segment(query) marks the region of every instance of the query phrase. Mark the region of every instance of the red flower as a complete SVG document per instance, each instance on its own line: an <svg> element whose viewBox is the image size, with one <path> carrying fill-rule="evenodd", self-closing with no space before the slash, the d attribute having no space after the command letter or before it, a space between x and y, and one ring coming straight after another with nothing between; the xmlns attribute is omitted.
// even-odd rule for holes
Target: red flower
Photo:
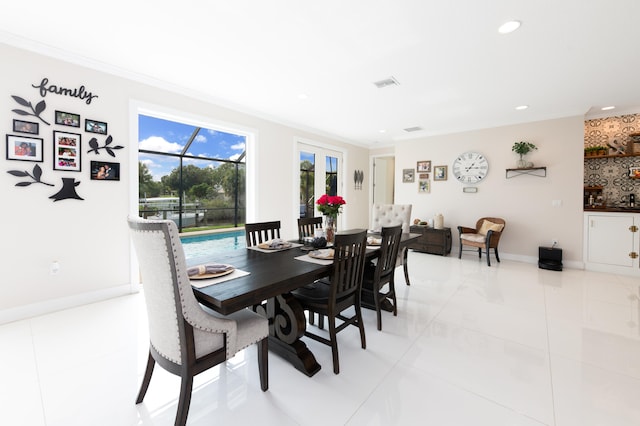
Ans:
<svg viewBox="0 0 640 426"><path fill-rule="evenodd" d="M324 194L317 200L318 210L322 213L326 215L333 216L337 216L340 212L342 205L346 204L346 201L340 196L331 196Z"/></svg>

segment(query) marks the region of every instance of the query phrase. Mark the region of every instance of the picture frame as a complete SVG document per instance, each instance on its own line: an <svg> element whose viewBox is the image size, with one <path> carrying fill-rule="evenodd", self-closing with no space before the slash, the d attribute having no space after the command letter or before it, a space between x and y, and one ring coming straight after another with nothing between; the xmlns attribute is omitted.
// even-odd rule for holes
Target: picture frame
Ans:
<svg viewBox="0 0 640 426"><path fill-rule="evenodd" d="M85 119L85 131L87 132L100 134L105 135L107 134L107 124L106 122L96 121L98 120Z"/></svg>
<svg viewBox="0 0 640 426"><path fill-rule="evenodd" d="M448 178L448 166L444 165L440 165L442 166L434 166L433 179L435 181L446 181Z"/></svg>
<svg viewBox="0 0 640 426"><path fill-rule="evenodd" d="M91 180L96 180L119 181L120 179L120 163L116 163L99 161L91 161L90 166Z"/></svg>
<svg viewBox="0 0 640 426"><path fill-rule="evenodd" d="M419 174L418 185L418 192L421 193L429 193L430 191L430 187L429 174Z"/></svg>
<svg viewBox="0 0 640 426"><path fill-rule="evenodd" d="M81 136L80 134L57 131L53 130L53 150L54 156L53 169L56 170L81 172Z"/></svg>
<svg viewBox="0 0 640 426"><path fill-rule="evenodd" d="M15 132L29 134L35 134L35 135L39 134L39 123L20 120L14 118L13 123L13 131Z"/></svg>
<svg viewBox="0 0 640 426"><path fill-rule="evenodd" d="M419 161L418 160L416 169L418 173L424 172L429 173L431 172L431 162L430 160L428 161Z"/></svg>
<svg viewBox="0 0 640 426"><path fill-rule="evenodd" d="M37 162L43 162L43 139L24 136L6 134L6 160L13 160Z"/></svg>
<svg viewBox="0 0 640 426"><path fill-rule="evenodd" d="M414 182L415 178L415 173L414 169L403 169L403 183L409 183Z"/></svg>
<svg viewBox="0 0 640 426"><path fill-rule="evenodd" d="M630 167L629 168L629 177L632 178L636 179L640 179L640 166L632 166Z"/></svg>
<svg viewBox="0 0 640 426"><path fill-rule="evenodd" d="M55 124L60 125L74 127L80 128L80 115L78 114L60 111L55 110Z"/></svg>

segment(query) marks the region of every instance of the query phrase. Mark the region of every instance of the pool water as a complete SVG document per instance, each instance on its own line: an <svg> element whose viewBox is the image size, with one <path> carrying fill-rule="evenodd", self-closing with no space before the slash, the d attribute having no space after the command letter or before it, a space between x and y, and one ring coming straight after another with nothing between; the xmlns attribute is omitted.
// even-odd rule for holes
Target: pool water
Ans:
<svg viewBox="0 0 640 426"><path fill-rule="evenodd" d="M185 255L186 260L201 257L211 257L211 255L225 253L234 250L246 248L245 230L238 230L232 231L192 236L181 236L181 240Z"/></svg>

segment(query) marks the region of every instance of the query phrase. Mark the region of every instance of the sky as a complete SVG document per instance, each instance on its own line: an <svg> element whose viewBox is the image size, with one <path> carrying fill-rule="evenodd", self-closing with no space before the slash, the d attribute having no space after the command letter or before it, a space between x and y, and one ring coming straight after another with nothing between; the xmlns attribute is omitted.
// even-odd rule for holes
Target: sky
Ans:
<svg viewBox="0 0 640 426"><path fill-rule="evenodd" d="M193 125L184 124L148 116L139 115L139 133L138 138L139 149L152 150L167 153L180 153L197 127ZM192 156L236 160L244 152L246 144L245 136L232 134L210 129L202 129L186 153ZM161 177L169 174L179 163L178 158L140 153L139 160L147 166L155 181L160 181ZM219 164L208 161L199 161L195 159L185 159L183 165L193 164L199 167L209 167Z"/></svg>

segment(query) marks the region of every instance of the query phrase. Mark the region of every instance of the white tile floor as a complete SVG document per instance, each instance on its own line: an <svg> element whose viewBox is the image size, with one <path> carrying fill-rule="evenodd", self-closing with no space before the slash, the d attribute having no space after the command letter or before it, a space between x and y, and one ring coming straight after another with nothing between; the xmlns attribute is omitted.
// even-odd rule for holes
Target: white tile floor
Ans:
<svg viewBox="0 0 640 426"><path fill-rule="evenodd" d="M246 349L224 365L198 376L195 384L188 425L234 424L289 425L504 425L609 426L640 425L640 376L639 279L567 269L561 272L539 270L535 265L504 260L490 268L471 255L443 257L411 252L409 256L412 285L407 287L398 269L399 316L384 313L382 333L376 330L374 312L366 310L367 350L361 350L355 327L339 334L341 375L332 374L330 348L312 341L307 342L323 368L314 378L307 378L277 356L270 355L270 390L264 394L259 388L255 348ZM142 293L0 326L0 423L8 425L50 426L93 425L173 425L180 380L157 367L144 403L134 404L147 356L147 331Z"/></svg>

